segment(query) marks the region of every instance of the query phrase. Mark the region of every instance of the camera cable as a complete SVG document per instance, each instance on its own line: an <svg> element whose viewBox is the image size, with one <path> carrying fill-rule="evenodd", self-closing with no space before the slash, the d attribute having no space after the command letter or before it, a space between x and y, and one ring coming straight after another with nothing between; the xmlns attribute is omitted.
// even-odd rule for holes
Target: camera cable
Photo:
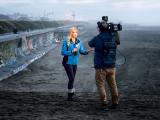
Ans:
<svg viewBox="0 0 160 120"><path fill-rule="evenodd" d="M117 59L116 62L116 68L117 68L125 64L127 59L126 60L126 56L117 48L117 53L120 55L118 56L116 57L118 57L121 59ZM119 56L122 56L120 57Z"/></svg>

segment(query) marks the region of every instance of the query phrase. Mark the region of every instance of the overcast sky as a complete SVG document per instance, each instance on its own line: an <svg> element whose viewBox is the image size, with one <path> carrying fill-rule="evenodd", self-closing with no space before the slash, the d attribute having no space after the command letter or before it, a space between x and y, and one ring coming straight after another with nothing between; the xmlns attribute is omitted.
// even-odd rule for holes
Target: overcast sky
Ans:
<svg viewBox="0 0 160 120"><path fill-rule="evenodd" d="M101 19L101 16L105 15L109 16L109 20L114 22L118 22L119 21L123 23L131 23L145 25L156 25L160 26L160 0L0 0L0 13L9 14L11 14L17 12L27 14L27 15L36 17L43 16L47 15L51 17L54 17L54 19L72 19L72 13L75 13L76 17L74 18L77 20L96 20ZM51 13L53 14L48 14Z"/></svg>

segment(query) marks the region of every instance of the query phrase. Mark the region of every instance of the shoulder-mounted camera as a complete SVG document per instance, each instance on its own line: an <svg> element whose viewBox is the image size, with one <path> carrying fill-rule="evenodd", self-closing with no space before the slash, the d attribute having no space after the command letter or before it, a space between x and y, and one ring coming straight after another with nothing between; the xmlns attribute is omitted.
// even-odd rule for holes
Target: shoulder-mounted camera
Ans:
<svg viewBox="0 0 160 120"><path fill-rule="evenodd" d="M115 24L111 22L112 23L107 23L108 21L108 16L102 16L102 21L98 21L97 23L98 27L99 28L101 32L111 32L109 33L120 31L122 30L122 25L120 23L116 24Z"/></svg>

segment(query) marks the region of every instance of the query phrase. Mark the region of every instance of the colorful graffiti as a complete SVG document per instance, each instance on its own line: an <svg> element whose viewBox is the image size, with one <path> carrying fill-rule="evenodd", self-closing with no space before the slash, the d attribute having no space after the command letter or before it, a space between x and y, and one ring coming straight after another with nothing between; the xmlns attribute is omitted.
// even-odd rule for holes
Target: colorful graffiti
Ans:
<svg viewBox="0 0 160 120"><path fill-rule="evenodd" d="M16 45L16 41L10 41L8 42L0 43L1 59L1 61L3 61L5 65L10 65L15 63L16 61L16 56L15 52L17 47Z"/></svg>
<svg viewBox="0 0 160 120"><path fill-rule="evenodd" d="M68 35L68 32L64 32L59 31L55 32L54 33L54 38L55 42L61 42L64 38L65 37Z"/></svg>
<svg viewBox="0 0 160 120"><path fill-rule="evenodd" d="M38 31L31 31L22 33L5 35L4 36L0 36L0 77L0 81L9 77L13 75L27 67L27 66L43 56L49 51L57 46L59 46L61 41L67 36L69 29L69 28L67 25L68 29L67 30L65 26L61 29L46 29Z"/></svg>
<svg viewBox="0 0 160 120"><path fill-rule="evenodd" d="M38 49L43 49L43 47L51 46L55 44L57 42L61 42L63 39L65 35L66 37L68 33L67 32L57 31L52 31L54 32L49 32L41 34L39 34L31 36L26 36L24 35L18 39L12 40L13 41L0 42L0 67L5 66L12 65L16 63L19 59L20 58L26 57L27 55L31 54L34 50Z"/></svg>
<svg viewBox="0 0 160 120"><path fill-rule="evenodd" d="M4 65L2 54L1 50L0 52L0 67L3 67Z"/></svg>

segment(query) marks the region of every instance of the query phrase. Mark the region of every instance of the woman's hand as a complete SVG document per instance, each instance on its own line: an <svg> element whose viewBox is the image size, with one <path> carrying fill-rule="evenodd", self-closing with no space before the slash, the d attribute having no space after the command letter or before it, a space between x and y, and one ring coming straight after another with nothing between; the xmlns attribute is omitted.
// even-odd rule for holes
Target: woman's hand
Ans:
<svg viewBox="0 0 160 120"><path fill-rule="evenodd" d="M72 51L73 54L76 54L77 52L77 48L73 48Z"/></svg>
<svg viewBox="0 0 160 120"><path fill-rule="evenodd" d="M77 52L77 48L73 48L72 51L72 53Z"/></svg>

